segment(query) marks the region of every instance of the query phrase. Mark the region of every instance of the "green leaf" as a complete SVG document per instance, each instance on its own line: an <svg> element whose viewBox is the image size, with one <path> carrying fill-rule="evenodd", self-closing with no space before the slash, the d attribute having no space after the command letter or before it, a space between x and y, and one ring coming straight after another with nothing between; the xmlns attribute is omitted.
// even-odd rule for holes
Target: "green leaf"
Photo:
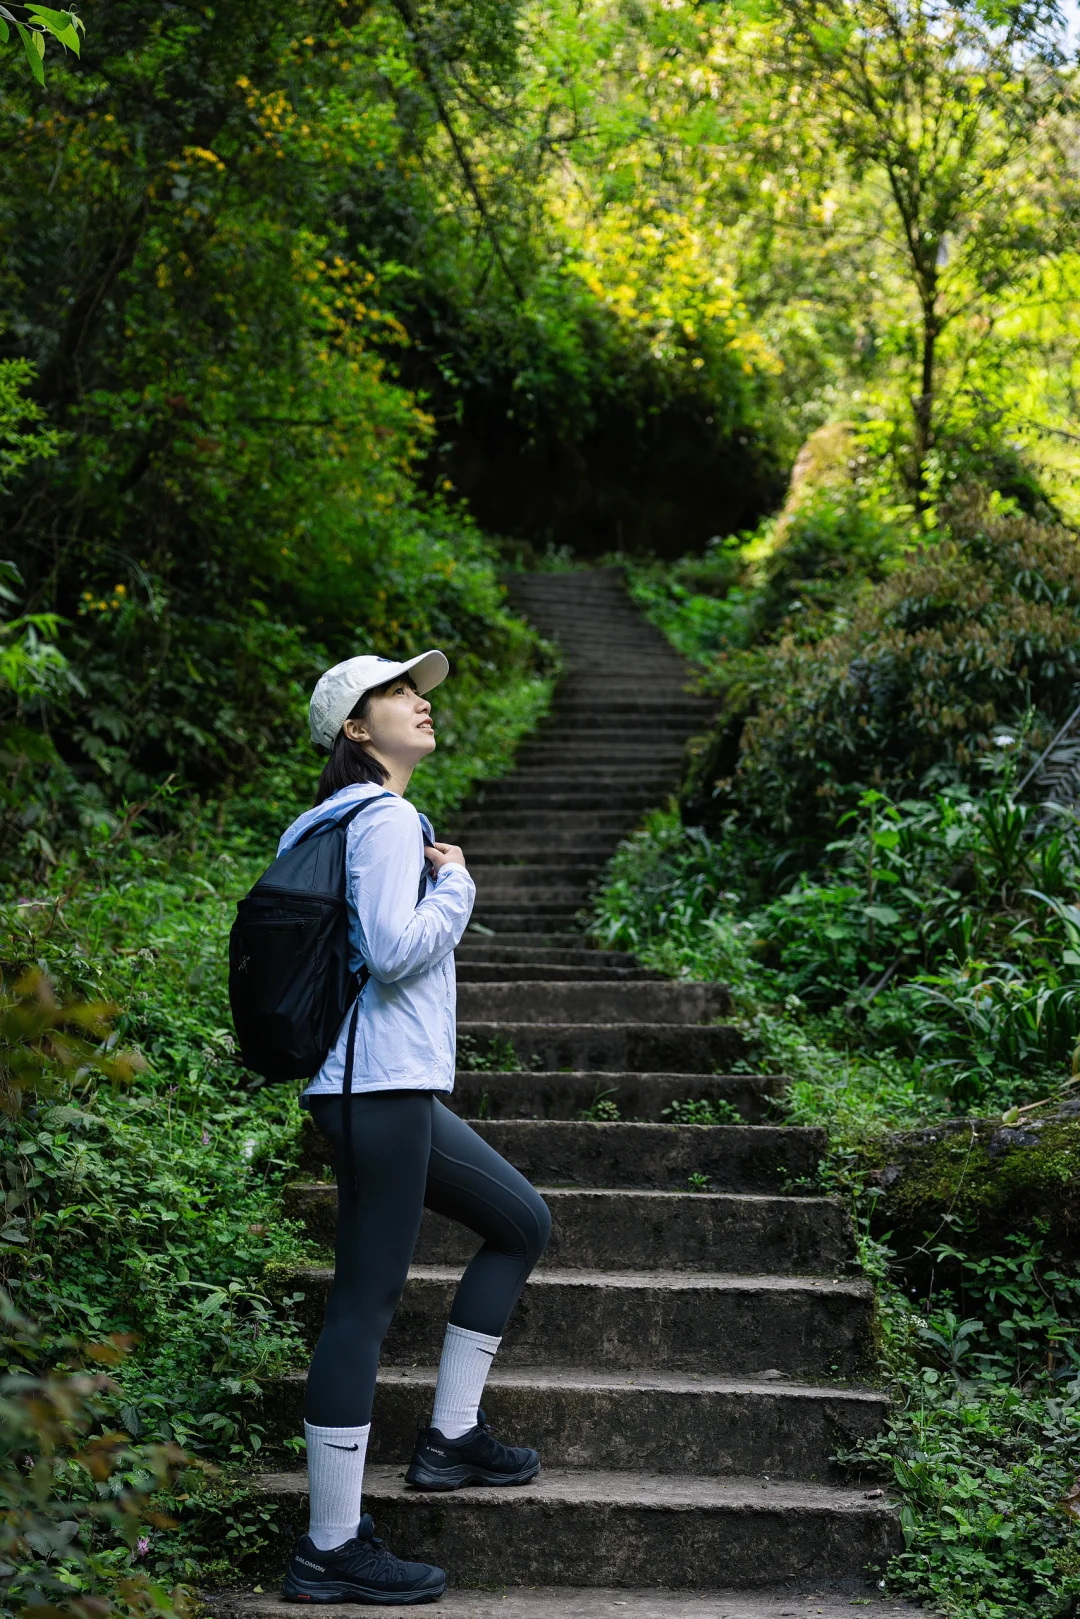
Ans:
<svg viewBox="0 0 1080 1619"><path fill-rule="evenodd" d="M900 913L885 905L874 904L863 907L864 915L887 926L892 925L900 921Z"/></svg>
<svg viewBox="0 0 1080 1619"><path fill-rule="evenodd" d="M16 22L16 27L22 40L26 56L34 76L39 84L43 87L45 82L42 61L44 50L44 40L41 34L28 28L20 22Z"/></svg>
<svg viewBox="0 0 1080 1619"><path fill-rule="evenodd" d="M0 16L0 43L7 44L10 37L10 31L7 22Z"/></svg>
<svg viewBox="0 0 1080 1619"><path fill-rule="evenodd" d="M75 24L79 21L71 12L58 10L34 3L28 3L25 9L45 28L67 48L72 50L76 55L80 55L80 43Z"/></svg>

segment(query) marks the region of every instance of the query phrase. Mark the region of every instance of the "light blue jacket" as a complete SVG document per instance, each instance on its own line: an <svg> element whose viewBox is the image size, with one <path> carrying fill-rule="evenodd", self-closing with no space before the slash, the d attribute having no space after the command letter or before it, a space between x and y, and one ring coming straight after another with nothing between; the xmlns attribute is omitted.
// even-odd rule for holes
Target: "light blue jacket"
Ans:
<svg viewBox="0 0 1080 1619"><path fill-rule="evenodd" d="M456 983L453 952L465 931L475 899L475 885L464 865L444 865L418 905L417 896L426 843L434 839L431 824L410 802L370 783L344 788L298 818L281 837L278 854L291 847L308 828L319 821L337 819L363 798L378 799L353 820L347 831L347 878L351 967L356 971L365 962L371 975L363 992L357 1028L353 1078L354 1091L398 1089L453 1090L456 1053ZM303 1095L338 1094L342 1092L349 1020L348 1014L322 1067Z"/></svg>

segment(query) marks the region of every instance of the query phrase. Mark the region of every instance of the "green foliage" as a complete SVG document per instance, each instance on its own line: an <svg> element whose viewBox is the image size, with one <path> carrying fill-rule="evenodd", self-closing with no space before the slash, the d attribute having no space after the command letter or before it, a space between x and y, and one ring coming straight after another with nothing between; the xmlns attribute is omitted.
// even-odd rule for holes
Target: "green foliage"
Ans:
<svg viewBox="0 0 1080 1619"><path fill-rule="evenodd" d="M607 946L634 950L644 962L674 976L726 980L746 1017L766 1020L757 1029L763 1052L792 1061L769 1018L775 1008L792 1035L810 1019L825 1038L857 1055L872 1071L874 1058L895 1061L910 1079L883 1087L883 1119L903 1096L905 1113L920 1092L927 1107L1006 1107L1055 1090L1070 1073L1080 1041L1079 919L1069 899L1080 877L1080 828L1072 814L1043 815L999 786L975 797L956 787L931 800L890 801L871 790L845 819L816 866L793 875L773 842L747 835L733 821L715 841L669 812L654 815L615 858L607 885L598 899L593 932ZM847 1090L857 1111L861 1080L814 1078L812 1056L791 1093L790 1106L812 1110L831 1089Z"/></svg>
<svg viewBox="0 0 1080 1619"><path fill-rule="evenodd" d="M82 1619L89 1613L133 1619L173 1618L191 1610L183 1590L169 1592L145 1573L153 1538L172 1523L152 1501L159 1492L196 1473L189 1460L176 1444L137 1444L126 1431L114 1428L119 1387L106 1373L81 1366L73 1343L66 1346L68 1360L61 1370L33 1371L41 1350L33 1327L12 1308L10 1298L0 1290L5 1371L0 1376L0 1603L5 1614L44 1613ZM116 1336L89 1347L83 1358L113 1366L121 1364L129 1345Z"/></svg>
<svg viewBox="0 0 1080 1619"><path fill-rule="evenodd" d="M588 1106L580 1111L578 1116L585 1122L618 1122L622 1116L617 1099L618 1086L604 1088L597 1087L596 1093Z"/></svg>
<svg viewBox="0 0 1080 1619"><path fill-rule="evenodd" d="M16 10L25 12L25 20L19 18L6 6L0 6L0 44L7 44L11 37L11 28L15 29L31 73L41 87L45 85L44 64L46 35L54 38L77 57L80 53L80 34L85 32L85 25L75 12L47 7L32 0L28 4L16 6Z"/></svg>
<svg viewBox="0 0 1080 1619"><path fill-rule="evenodd" d="M687 1098L674 1101L662 1110L663 1116L675 1124L715 1126L743 1124L744 1120L738 1109L724 1098L708 1099L695 1099Z"/></svg>
<svg viewBox="0 0 1080 1619"><path fill-rule="evenodd" d="M1009 290L1015 295L1038 276L1044 257L1072 243L1078 204L1075 180L1049 127L1074 115L1073 88L1063 48L1062 15L1056 0L1044 0L1008 14L965 0L944 7L927 0L847 0L839 6L818 0L792 0L777 10L777 27L761 41L776 87L798 106L805 139L817 134L824 162L815 178L826 186L851 174L871 189L905 275L918 329L907 346L912 412L910 483L922 499L927 458L937 433L943 343L953 339L953 366L963 366L975 321Z"/></svg>
<svg viewBox="0 0 1080 1619"><path fill-rule="evenodd" d="M1010 1252L973 1261L947 1245L936 1250L935 1258L960 1265L958 1290L936 1287L914 1307L887 1274L893 1253L864 1240L871 1267L879 1275L882 1364L893 1402L883 1434L861 1444L854 1460L885 1471L899 1490L906 1549L889 1565L889 1584L898 1591L927 1599L944 1614L962 1619L1027 1619L1068 1612L1080 1591L1080 1567L1076 1554L1076 1458L1080 1435L1080 1358L1077 1353L1080 1281L1074 1264L1048 1259L1038 1242L1015 1241Z"/></svg>
<svg viewBox="0 0 1080 1619"><path fill-rule="evenodd" d="M811 656L804 636L786 635L776 646L718 663L715 684L728 705L711 747L700 758L690 797L692 809L715 824L720 809L732 807L768 835L821 847L842 812L869 786L901 796L954 782L978 782L1003 737L1020 737L1032 758L1044 748L1075 705L1080 589L1080 556L1073 533L1019 516L986 516L976 511L956 520L953 538L940 538L879 584L856 597L833 632L812 638Z"/></svg>
<svg viewBox="0 0 1080 1619"><path fill-rule="evenodd" d="M468 1072L519 1072L524 1066L509 1037L496 1035L491 1038L485 1047L481 1047L473 1035L465 1033L458 1036L457 1055L458 1066Z"/></svg>

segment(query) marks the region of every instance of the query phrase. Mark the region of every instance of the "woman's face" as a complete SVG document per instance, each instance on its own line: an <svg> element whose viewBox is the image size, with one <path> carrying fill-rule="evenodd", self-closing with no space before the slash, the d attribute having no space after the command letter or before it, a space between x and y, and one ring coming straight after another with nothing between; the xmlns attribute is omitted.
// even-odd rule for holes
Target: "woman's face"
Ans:
<svg viewBox="0 0 1080 1619"><path fill-rule="evenodd" d="M436 744L430 704L425 697L418 694L408 677L403 677L369 699L364 720L347 719L343 725L347 735L366 744L372 753L385 763L410 768L435 749Z"/></svg>

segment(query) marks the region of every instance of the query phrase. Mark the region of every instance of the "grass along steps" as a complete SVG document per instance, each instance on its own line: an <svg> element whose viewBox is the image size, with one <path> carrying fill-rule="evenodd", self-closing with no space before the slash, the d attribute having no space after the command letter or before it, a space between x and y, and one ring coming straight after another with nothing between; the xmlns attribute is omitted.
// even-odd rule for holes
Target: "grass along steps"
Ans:
<svg viewBox="0 0 1080 1619"><path fill-rule="evenodd" d="M403 1487L414 1424L428 1412L448 1303L475 1238L426 1214L405 1294L383 1351L365 1504L396 1553L441 1562L451 1577L444 1613L569 1619L748 1618L807 1612L793 1590L812 1587L821 1614L830 1588L899 1616L902 1604L880 1608L872 1575L901 1541L894 1507L879 1489L845 1477L832 1460L838 1448L878 1431L886 1401L860 1382L873 1348L873 1290L858 1271L850 1222L839 1203L814 1191L824 1135L776 1121L783 1077L738 1071L747 1053L722 986L677 984L646 975L626 953L591 949L575 918L612 848L676 782L685 744L710 714L709 702L686 692L687 671L661 637L638 617L613 570L517 579L514 598L563 649L567 673L550 715L521 753L520 769L477 794L444 836L462 842L478 881L478 907L459 953L459 1072L450 1105L543 1189L553 1213L553 1240L513 1315L484 1400L493 1423L511 1440L540 1446L545 1464L536 1483L515 1491L471 1490L431 1499ZM321 1145L311 1130L287 1207L328 1248L336 1216ZM309 1342L317 1332L331 1271L318 1264L276 1278ZM299 1431L301 1373L266 1387L264 1416L271 1445ZM304 1473L269 1471L253 1483L289 1527L304 1524ZM272 1594L214 1599L219 1613L241 1619L281 1619ZM670 1123L663 1110L691 1102L732 1123ZM254 1571L268 1583L279 1577L284 1544L269 1548ZM767 1593L715 1601L701 1591Z"/></svg>

